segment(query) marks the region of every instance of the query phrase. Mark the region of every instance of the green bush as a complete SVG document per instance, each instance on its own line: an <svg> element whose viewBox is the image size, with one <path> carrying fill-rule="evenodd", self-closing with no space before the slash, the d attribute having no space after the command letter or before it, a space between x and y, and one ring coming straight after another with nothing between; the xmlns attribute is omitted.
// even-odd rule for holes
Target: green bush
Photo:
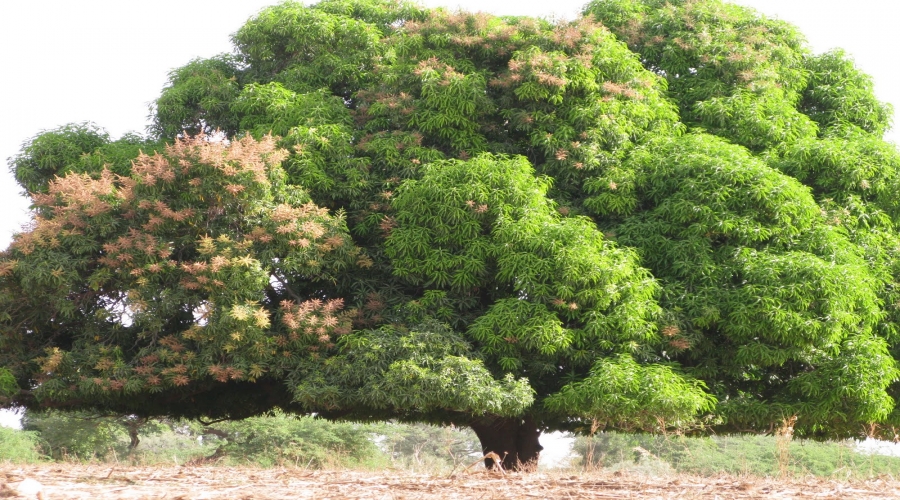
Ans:
<svg viewBox="0 0 900 500"><path fill-rule="evenodd" d="M41 461L45 458L40 452L41 445L38 433L30 431L24 431L0 426L0 462L25 463L33 463Z"/></svg>
<svg viewBox="0 0 900 500"><path fill-rule="evenodd" d="M649 460L659 460L671 466L675 471L700 475L729 474L747 474L757 476L778 476L782 470L794 475L810 475L842 479L853 478L858 479L881 475L900 476L900 458L858 452L854 441L825 441L795 440L790 443L785 463L779 463L776 437L759 435L737 436L716 436L699 438L678 436L636 435L602 432L590 437L577 437L573 450L581 456L583 467L623 468L630 464L644 464ZM637 447L652 455L636 451Z"/></svg>
<svg viewBox="0 0 900 500"><path fill-rule="evenodd" d="M68 413L56 411L37 412L27 411L23 418L23 428L38 434L41 438L42 452L53 459L102 460L113 453L119 456L127 455L128 438L126 430L115 419L99 417L83 413Z"/></svg>
<svg viewBox="0 0 900 500"><path fill-rule="evenodd" d="M475 460L482 456L480 443L474 432L468 427L462 428L430 425L418 423L414 424L392 423L374 424L378 436L376 440L382 451L388 456L392 465L407 469L430 471L441 471L471 464Z"/></svg>
<svg viewBox="0 0 900 500"><path fill-rule="evenodd" d="M251 463L262 466L286 464L308 467L375 465L383 456L372 440L373 426L344 422L333 422L311 417L299 417L278 413L271 416L255 417L216 426L228 434L227 442L222 448L228 463Z"/></svg>
<svg viewBox="0 0 900 500"><path fill-rule="evenodd" d="M140 444L128 458L134 463L143 465L162 464L182 464L210 456L216 451L220 444L219 440L212 440L198 439L199 435L191 429L188 424L181 422L173 422L165 426L164 430L146 435L142 432Z"/></svg>

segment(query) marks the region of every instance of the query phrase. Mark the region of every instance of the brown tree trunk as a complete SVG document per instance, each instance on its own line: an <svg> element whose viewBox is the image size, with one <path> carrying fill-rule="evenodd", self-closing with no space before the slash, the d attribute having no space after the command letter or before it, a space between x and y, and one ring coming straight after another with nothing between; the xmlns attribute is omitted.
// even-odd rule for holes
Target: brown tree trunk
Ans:
<svg viewBox="0 0 900 500"><path fill-rule="evenodd" d="M518 418L485 417L469 424L479 439L484 454L495 453L501 458L503 470L520 470L536 467L542 447L539 443L539 437L541 433L533 419L529 417ZM494 460L486 457L485 466L491 469L494 465Z"/></svg>
<svg viewBox="0 0 900 500"><path fill-rule="evenodd" d="M138 433L138 429L134 428L129 428L129 435L130 441L128 449L130 453L133 453L135 449L136 449L140 442L139 434Z"/></svg>
<svg viewBox="0 0 900 500"><path fill-rule="evenodd" d="M141 417L137 418L127 417L124 423L129 435L130 441L128 449L130 454L133 454L140 442L139 433L140 428L147 422L147 418Z"/></svg>

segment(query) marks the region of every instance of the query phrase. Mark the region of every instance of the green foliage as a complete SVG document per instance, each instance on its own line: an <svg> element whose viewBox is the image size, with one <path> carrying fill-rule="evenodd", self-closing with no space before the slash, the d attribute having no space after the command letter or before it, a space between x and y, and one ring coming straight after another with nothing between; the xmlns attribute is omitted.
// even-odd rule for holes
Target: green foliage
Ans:
<svg viewBox="0 0 900 500"><path fill-rule="evenodd" d="M900 154L892 144L884 142L877 136L866 132L858 127L842 123L826 130L821 138L800 141L785 150L782 156L770 160L771 165L811 187L813 193L822 205L848 207L865 203L874 214L864 217L861 223L865 226L876 227L900 221L900 208L895 194L898 188L898 170L900 166ZM876 212L884 212L891 221L866 220L880 215ZM847 222L838 220L841 226Z"/></svg>
<svg viewBox="0 0 900 500"><path fill-rule="evenodd" d="M385 327L377 331L362 331L341 337L340 344L342 354L331 358L327 364L310 363L306 370L300 370L292 381L296 385L295 400L308 410L324 412L347 408L362 419L374 412L386 415L426 415L439 410L475 414L486 412L501 415L517 415L533 403L533 394L525 379L516 380L511 374L496 381L480 360L470 358L475 354L464 340L438 323L424 323L407 332Z"/></svg>
<svg viewBox="0 0 900 500"><path fill-rule="evenodd" d="M203 436L201 431L182 421L176 421L165 424L162 430L150 434L140 433L140 443L135 449L127 450L115 458L136 465L178 465L190 463L203 463L208 457L215 456L215 453L224 442L211 436ZM276 463L273 457L269 457L267 463ZM246 465L246 461L242 461L240 465ZM199 423L196 428L202 427Z"/></svg>
<svg viewBox="0 0 900 500"><path fill-rule="evenodd" d="M126 134L112 142L106 131L94 124L87 123L71 124L41 133L24 143L20 153L9 159L11 168L18 183L29 193L45 193L55 176L64 176L69 173L84 173L97 174L105 168L116 174L126 175L130 172L131 162L142 150L149 151L161 146L161 144L132 133Z"/></svg>
<svg viewBox="0 0 900 500"><path fill-rule="evenodd" d="M70 165L77 164L82 156L109 142L107 133L92 123L70 124L54 130L42 132L24 143L20 153L16 156L10 159L10 166L18 183L28 192L45 192L50 180L57 175L66 175Z"/></svg>
<svg viewBox="0 0 900 500"><path fill-rule="evenodd" d="M255 417L216 426L228 434L227 443L220 449L231 463L252 463L259 466L290 465L318 468L329 465L360 466L372 461L378 456L378 450L371 438L372 428L352 423L333 423L320 419L308 417L299 418L282 414L277 414L267 417Z"/></svg>
<svg viewBox="0 0 900 500"><path fill-rule="evenodd" d="M235 32L236 55L197 60L173 71L154 108L153 140L130 136L114 141L93 124L71 125L34 136L9 163L22 187L32 193L37 219L0 258L0 371L9 405L95 409L139 416L172 415L240 418L279 409L337 419L425 421L519 429L525 420L543 430L583 427L587 422L626 429L762 430L795 415L797 436L848 436L900 426L897 341L900 330L900 211L896 199L900 156L882 137L892 112L873 95L871 80L840 51L814 56L794 26L718 0L595 0L572 22L429 9L395 0L325 0L312 6L289 1L264 10Z"/></svg>
<svg viewBox="0 0 900 500"><path fill-rule="evenodd" d="M203 133L211 133L218 130L230 135L239 130L237 121L231 112L231 105L241 90L239 62L227 54L208 59L196 59L184 66L170 72L167 84L153 106L153 124L150 128L154 133L162 137L173 137L180 134L195 135Z"/></svg>
<svg viewBox="0 0 900 500"><path fill-rule="evenodd" d="M0 368L0 402L2 402L10 399L17 393L19 389L14 376L11 371L5 368Z"/></svg>
<svg viewBox="0 0 900 500"><path fill-rule="evenodd" d="M367 185L369 177L366 166L360 159L353 158L352 131L353 118L342 99L324 90L305 93L297 93L285 88L281 83L273 82L265 85L251 84L246 86L233 104L233 108L241 117L241 128L259 138L271 133L281 136L280 145L296 152L284 165L290 182L317 193L318 202L326 206L332 207L341 202L354 199Z"/></svg>
<svg viewBox="0 0 900 500"><path fill-rule="evenodd" d="M470 465L483 455L477 436L471 429L423 424L401 424L389 422L373 426L377 435L376 440L380 448L389 456L392 465L414 470L423 470L427 471L453 469Z"/></svg>
<svg viewBox="0 0 900 500"><path fill-rule="evenodd" d="M41 462L44 458L41 453L42 444L38 433L33 431L26 431L0 426L0 463L34 463Z"/></svg>
<svg viewBox="0 0 900 500"><path fill-rule="evenodd" d="M631 430L665 431L667 427L683 428L691 423L694 414L711 412L715 404L714 398L705 392L705 385L699 381L687 379L669 367L660 365L641 366L625 354L615 359L599 361L593 367L589 376L579 382L567 385L561 392L547 399L546 405L562 414L579 415L592 419L600 428L613 427Z"/></svg>
<svg viewBox="0 0 900 500"><path fill-rule="evenodd" d="M26 412L25 423L27 430L17 430L0 427L0 462L29 463L50 460L82 460L147 464L200 462L219 465L290 466L309 468L338 467L371 468L389 465L422 471L447 470L462 464L469 465L482 451L472 430L421 424L331 422L320 418L291 416L280 412L268 415L204 426L196 421L162 419L136 422L132 417L119 418L83 413L45 412ZM141 424L136 428L140 444L129 450L128 427L135 423Z"/></svg>
<svg viewBox="0 0 900 500"><path fill-rule="evenodd" d="M28 411L23 419L23 429L40 437L40 441L44 454L53 459L96 460L105 458L114 451L124 456L125 447L128 441L126 430L116 420L85 413L74 414L52 411L38 413Z"/></svg>
<svg viewBox="0 0 900 500"><path fill-rule="evenodd" d="M258 142L249 137L228 145L184 138L153 156L143 154L134 160L130 177L116 176L105 169L96 175L74 174L52 180L47 194L33 195L38 210L44 215L31 232L18 235L11 249L8 283L34 293L8 297L13 307L32 308L26 323L8 324L3 344L9 354L30 352L31 365L14 365L19 387L36 385L33 396L47 402L78 398L82 405L146 415L191 413L193 407L174 400L155 404L151 395L170 389L186 397L215 387L237 398L245 397L224 388L227 382L277 377L295 368L294 357L310 356L313 350L334 348L330 336L345 333L349 326L340 314L341 300L300 299L291 281L327 280L331 273L352 264L359 252L348 239L342 221L310 203L302 191L286 184L278 163L280 155L271 138ZM254 411L247 399L240 405L224 404L221 412ZM62 344L49 340L61 335L68 339ZM80 288L79 296L73 300L71 289ZM23 381L39 373L32 383Z"/></svg>
<svg viewBox="0 0 900 500"><path fill-rule="evenodd" d="M770 477L780 475L783 471L800 476L812 476L841 479L866 479L886 475L895 476L900 470L900 458L888 456L867 454L859 451L854 441L829 441L825 442L794 440L789 444L786 464L780 464L776 438L772 436L718 436L699 438L676 436L654 436L643 434L629 435L612 432L602 432L589 437L583 436L576 439L573 450L582 457L582 466L586 468L599 466L608 469L624 468L631 469L655 460L677 472L707 476L724 474ZM646 452L635 451L638 446Z"/></svg>
<svg viewBox="0 0 900 500"><path fill-rule="evenodd" d="M596 0L586 6L585 13L593 14L639 54L644 66L667 79L670 97L678 103L682 120L756 151L777 146L816 134L816 125L796 107L807 84L808 74L805 64L809 53L802 36L791 24L762 16L749 8L714 0L700 2L652 0Z"/></svg>
<svg viewBox="0 0 900 500"><path fill-rule="evenodd" d="M291 89L303 91L323 87L329 88L339 95L347 95L356 91L372 69L380 33L378 27L359 19L345 15L339 1L329 13L321 9L329 4L308 8L300 3L287 2L264 10L233 35L233 41L254 79L265 81L276 79ZM362 12L348 12L358 15Z"/></svg>
<svg viewBox="0 0 900 500"><path fill-rule="evenodd" d="M818 123L822 131L837 125L848 124L854 125L879 138L886 132L890 125L893 110L890 105L879 101L875 98L872 78L855 67L851 58L841 50L837 49L820 55L808 56L805 62L805 66L809 72L807 85L798 108L805 114Z"/></svg>
<svg viewBox="0 0 900 500"><path fill-rule="evenodd" d="M46 191L48 183L57 175L65 175L70 165L77 164L82 155L89 153L109 142L109 135L102 129L91 123L65 125L55 130L44 131L23 143L21 152L10 160L10 168L15 175L17 182L29 193Z"/></svg>
<svg viewBox="0 0 900 500"><path fill-rule="evenodd" d="M759 425L778 418L779 413L805 415L797 431L816 432L826 428L850 433L856 431L842 423L857 418L882 420L893 404L884 391L897 376L895 364L887 352L887 344L872 331L880 317L879 284L856 248L841 231L827 224L809 191L797 181L772 169L740 148L706 135L692 134L666 142L656 142L632 156L627 165L636 171L638 204L643 209L617 227L619 243L638 248L646 264L665 285L664 302L675 320L665 333L674 352L685 350L680 358L690 373L706 381L720 396L722 414L737 424ZM820 384L824 379L844 378L853 366L874 368L877 378L846 385ZM759 405L755 402L761 395L772 404Z"/></svg>

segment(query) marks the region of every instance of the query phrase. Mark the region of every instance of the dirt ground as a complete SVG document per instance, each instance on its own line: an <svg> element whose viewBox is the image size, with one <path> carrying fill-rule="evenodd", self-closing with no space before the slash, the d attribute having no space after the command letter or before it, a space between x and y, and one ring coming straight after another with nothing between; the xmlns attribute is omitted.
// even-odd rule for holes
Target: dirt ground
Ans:
<svg viewBox="0 0 900 500"><path fill-rule="evenodd" d="M367 472L342 470L316 471L297 469L262 469L243 467L179 466L150 467L56 464L30 465L0 465L0 497L23 498L104 500L111 499L157 499L180 500L221 499L392 499L402 500L447 499L610 499L616 498L665 499L867 499L900 498L900 481L877 479L861 482L833 481L817 478L780 480L725 476L709 478L683 475L663 477L597 472L576 476L559 473L499 473L483 471L457 473L448 477L414 474L402 471Z"/></svg>

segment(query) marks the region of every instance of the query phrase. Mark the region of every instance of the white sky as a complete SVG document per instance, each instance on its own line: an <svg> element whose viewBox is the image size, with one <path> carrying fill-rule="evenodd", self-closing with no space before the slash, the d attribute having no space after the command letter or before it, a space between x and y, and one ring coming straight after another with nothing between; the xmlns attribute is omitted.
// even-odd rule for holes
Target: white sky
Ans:
<svg viewBox="0 0 900 500"><path fill-rule="evenodd" d="M27 221L26 202L5 166L7 158L16 155L22 143L39 132L71 122L92 121L107 129L114 138L128 131L143 132L148 122L148 104L158 95L170 70L194 59L231 51L229 35L261 9L278 0L220 0L216 2L186 2L182 0L4 0L0 6L0 64L4 68L0 96L0 248L6 248L14 231ZM890 0L736 0L772 17L777 17L799 26L817 53L839 46L854 56L859 67L874 77L878 96L900 110L900 66L894 53L900 45L900 30L895 29L900 16L900 3ZM439 5L504 14L552 16L570 19L576 17L586 0L424 0L425 5ZM898 132L891 132L888 139L898 143Z"/></svg>

